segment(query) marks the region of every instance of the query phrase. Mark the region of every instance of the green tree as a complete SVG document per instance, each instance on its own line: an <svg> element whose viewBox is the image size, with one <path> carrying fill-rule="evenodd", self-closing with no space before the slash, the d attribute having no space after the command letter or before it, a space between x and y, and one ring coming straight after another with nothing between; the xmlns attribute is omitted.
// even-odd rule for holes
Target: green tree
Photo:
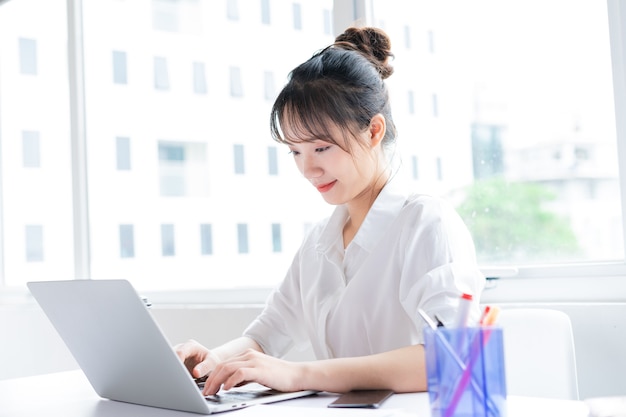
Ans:
<svg viewBox="0 0 626 417"><path fill-rule="evenodd" d="M555 194L547 187L532 183L508 182L500 178L478 180L466 190L464 201L456 208L470 230L474 239L479 261L483 263L491 263L514 262L533 263L569 260L575 257L579 252L577 240L566 218L548 210L546 206L556 198Z"/></svg>

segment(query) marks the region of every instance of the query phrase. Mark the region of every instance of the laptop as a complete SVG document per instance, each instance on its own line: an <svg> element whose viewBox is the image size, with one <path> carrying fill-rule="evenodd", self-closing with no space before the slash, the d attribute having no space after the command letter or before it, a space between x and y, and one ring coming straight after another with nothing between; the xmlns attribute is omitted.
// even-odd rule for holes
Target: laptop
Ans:
<svg viewBox="0 0 626 417"><path fill-rule="evenodd" d="M315 391L281 392L254 384L227 391L221 391L215 396L204 397L198 384L177 356L147 308L145 303L127 280L72 280L62 281L27 282L29 289L71 352L97 394L102 398L148 406L206 414L238 409L256 404L275 402L314 394Z"/></svg>

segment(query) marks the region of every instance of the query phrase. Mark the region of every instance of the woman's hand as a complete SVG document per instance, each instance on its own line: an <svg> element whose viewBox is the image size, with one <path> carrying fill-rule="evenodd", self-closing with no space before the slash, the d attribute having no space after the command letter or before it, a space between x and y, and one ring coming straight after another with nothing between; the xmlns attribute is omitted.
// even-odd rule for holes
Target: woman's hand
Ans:
<svg viewBox="0 0 626 417"><path fill-rule="evenodd" d="M255 382L280 391L296 391L302 389L301 384L303 380L304 364L282 360L265 354L253 349L248 349L243 352L218 363L208 376L203 391L203 395L213 395L221 388L228 389L251 382Z"/></svg>
<svg viewBox="0 0 626 417"><path fill-rule="evenodd" d="M216 366L220 362L220 358L214 353L193 339L186 342L179 344L174 347L175 352L179 358L185 365L193 378L199 378L209 374Z"/></svg>

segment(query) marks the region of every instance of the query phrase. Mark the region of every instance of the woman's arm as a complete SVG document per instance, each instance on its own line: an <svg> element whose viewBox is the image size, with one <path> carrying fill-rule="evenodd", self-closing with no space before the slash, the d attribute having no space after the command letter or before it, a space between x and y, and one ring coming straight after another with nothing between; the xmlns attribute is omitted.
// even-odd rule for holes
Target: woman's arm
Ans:
<svg viewBox="0 0 626 417"><path fill-rule="evenodd" d="M303 380L307 381L308 389L324 390L334 392L345 392L356 389L390 389L397 393L425 391L427 387L424 349L423 345L414 345L382 353L359 357L330 359L304 363Z"/></svg>
<svg viewBox="0 0 626 417"><path fill-rule="evenodd" d="M221 387L228 389L250 382L256 382L281 391L314 390L336 392L345 392L356 389L391 389L396 392L414 392L427 390L424 349L422 345L414 345L383 353L360 357L340 358L307 362L291 362L275 358L251 348L238 355L234 355L218 364L207 379L203 393L207 395L216 393Z"/></svg>

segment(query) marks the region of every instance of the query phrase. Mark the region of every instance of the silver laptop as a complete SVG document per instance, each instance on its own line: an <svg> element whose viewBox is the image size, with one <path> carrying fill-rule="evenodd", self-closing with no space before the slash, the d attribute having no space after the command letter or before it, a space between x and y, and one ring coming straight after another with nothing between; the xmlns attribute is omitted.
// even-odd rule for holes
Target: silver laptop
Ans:
<svg viewBox="0 0 626 417"><path fill-rule="evenodd" d="M315 391L281 392L258 386L248 390L240 388L229 391L223 391L214 396L204 397L197 383L191 376L152 317L144 302L127 280L72 280L65 281L29 282L27 286L66 344L96 392L101 397L113 400L162 408L209 414L242 408L254 404L275 402L313 394Z"/></svg>

